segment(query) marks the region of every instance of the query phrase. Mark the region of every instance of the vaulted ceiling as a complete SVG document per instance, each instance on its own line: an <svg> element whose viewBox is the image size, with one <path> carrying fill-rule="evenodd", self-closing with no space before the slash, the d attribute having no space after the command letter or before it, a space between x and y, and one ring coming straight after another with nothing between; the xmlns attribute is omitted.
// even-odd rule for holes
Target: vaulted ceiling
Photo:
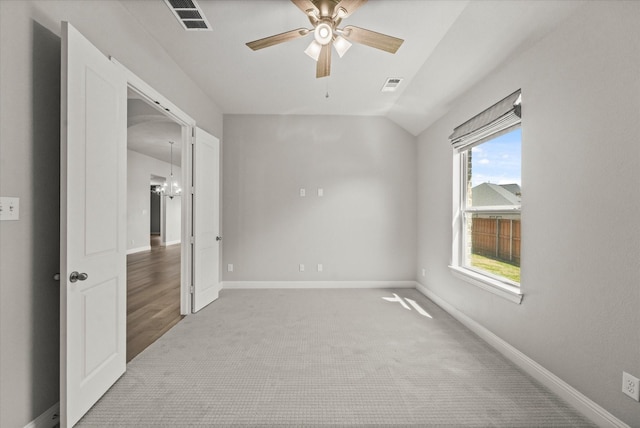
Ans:
<svg viewBox="0 0 640 428"><path fill-rule="evenodd" d="M311 28L308 18L289 0L198 0L199 4L212 27L212 31L185 31L164 1L119 0L206 94L227 114L384 115L416 136L445 113L454 100L517 52L538 40L563 21L582 4L577 1L540 1L536 0L488 1L371 0L342 22L405 39L396 55L356 44L341 58L333 54L331 77L315 79L315 62L303 53L313 35L257 51L250 50L244 43L302 27ZM405 79L395 93L382 93L381 88L388 77L399 77Z"/></svg>
<svg viewBox="0 0 640 428"><path fill-rule="evenodd" d="M134 91L128 90L127 127L127 148L134 151L168 163L170 162L177 166L181 166L182 132L181 126L142 99ZM174 142L172 154L171 150L170 141Z"/></svg>

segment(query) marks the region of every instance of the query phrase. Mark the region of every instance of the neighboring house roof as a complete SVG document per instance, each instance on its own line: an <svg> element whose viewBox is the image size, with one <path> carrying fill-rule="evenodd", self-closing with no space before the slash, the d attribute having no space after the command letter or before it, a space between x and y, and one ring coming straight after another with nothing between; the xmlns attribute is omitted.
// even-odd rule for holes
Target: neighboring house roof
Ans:
<svg viewBox="0 0 640 428"><path fill-rule="evenodd" d="M475 206L520 205L521 201L520 194L521 190L519 184L510 184L500 185L489 183L483 183L472 188L472 205Z"/></svg>
<svg viewBox="0 0 640 428"><path fill-rule="evenodd" d="M511 184L503 184L498 186L502 187L517 196L521 196L521 190L520 185L519 185L515 183Z"/></svg>

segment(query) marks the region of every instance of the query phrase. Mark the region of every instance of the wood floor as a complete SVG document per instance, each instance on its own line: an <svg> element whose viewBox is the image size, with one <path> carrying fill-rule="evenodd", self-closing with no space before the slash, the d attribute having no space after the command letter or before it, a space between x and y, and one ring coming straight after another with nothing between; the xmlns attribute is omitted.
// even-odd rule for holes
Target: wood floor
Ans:
<svg viewBox="0 0 640 428"><path fill-rule="evenodd" d="M183 318L180 314L180 245L174 245L167 247L160 246L160 236L151 236L151 250L132 254L127 256L127 363L131 360Z"/></svg>

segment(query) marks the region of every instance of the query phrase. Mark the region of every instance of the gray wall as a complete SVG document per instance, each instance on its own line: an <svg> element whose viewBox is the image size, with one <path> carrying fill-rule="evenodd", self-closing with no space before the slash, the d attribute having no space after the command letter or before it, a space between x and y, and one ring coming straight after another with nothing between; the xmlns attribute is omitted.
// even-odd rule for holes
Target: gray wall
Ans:
<svg viewBox="0 0 640 428"><path fill-rule="evenodd" d="M640 405L621 393L622 370L640 377L640 183L637 166L640 153L640 2L595 2L589 3L551 35L496 70L494 74L459 99L448 114L418 137L418 204L419 232L417 278L422 267L426 268L425 285L437 295L512 345L633 427L640 426ZM452 208L452 152L447 138L453 128L519 87L523 92L522 222L522 286L525 296L521 306L516 305L452 277L447 266L450 260Z"/></svg>
<svg viewBox="0 0 640 428"><path fill-rule="evenodd" d="M247 280L284 281L413 280L415 269L416 223L416 151L415 138L387 119L378 117L224 115L223 148L223 268L223 279L229 281ZM227 263L234 263L234 273L226 272ZM306 188L307 197L299 197L299 188ZM318 263L324 264L324 271L320 273L315 269ZM317 197L317 188L324 188L324 197ZM299 263L305 264L306 272L298 272Z"/></svg>
<svg viewBox="0 0 640 428"><path fill-rule="evenodd" d="M0 195L20 197L20 221L0 222L0 427L22 427L58 401L59 303L58 283L51 280L59 265L59 214L60 21L68 20L106 54L111 54L196 120L201 127L218 136L222 136L222 116L217 106L205 96L156 42L140 29L139 23L116 1L19 1L0 1L0 149Z"/></svg>

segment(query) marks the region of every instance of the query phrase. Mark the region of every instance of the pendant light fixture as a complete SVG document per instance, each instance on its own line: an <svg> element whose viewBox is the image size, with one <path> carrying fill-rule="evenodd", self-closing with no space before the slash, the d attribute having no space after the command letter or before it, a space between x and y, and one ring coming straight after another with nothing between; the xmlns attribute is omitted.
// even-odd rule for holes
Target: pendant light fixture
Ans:
<svg viewBox="0 0 640 428"><path fill-rule="evenodd" d="M166 181L162 186L158 186L156 192L163 195L168 197L171 199L181 196L181 189L178 185L178 183L174 181L173 170L173 141L169 141L170 147L170 173L169 182L168 186Z"/></svg>

